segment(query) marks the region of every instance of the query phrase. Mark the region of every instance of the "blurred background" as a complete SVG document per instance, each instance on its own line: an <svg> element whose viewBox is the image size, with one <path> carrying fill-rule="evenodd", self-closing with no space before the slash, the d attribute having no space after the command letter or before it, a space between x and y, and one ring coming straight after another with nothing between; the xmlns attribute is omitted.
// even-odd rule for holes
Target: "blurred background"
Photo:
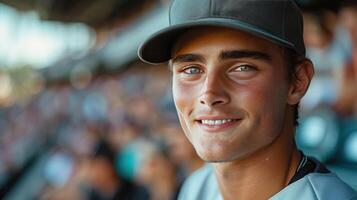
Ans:
<svg viewBox="0 0 357 200"><path fill-rule="evenodd" d="M203 165L184 136L178 123L171 95L170 72L165 65L152 67L139 61L136 54L138 46L149 35L168 24L168 6L171 0L104 0L98 1L76 0L0 0L0 199L16 200L29 199L80 199L104 200L109 199L142 199L165 200L175 199L181 185L187 176ZM353 0L297 0L304 13L305 27L305 39L308 57L315 63L315 75L310 88L300 105L300 123L296 137L299 148L322 161L351 186L357 189L357 2Z"/></svg>

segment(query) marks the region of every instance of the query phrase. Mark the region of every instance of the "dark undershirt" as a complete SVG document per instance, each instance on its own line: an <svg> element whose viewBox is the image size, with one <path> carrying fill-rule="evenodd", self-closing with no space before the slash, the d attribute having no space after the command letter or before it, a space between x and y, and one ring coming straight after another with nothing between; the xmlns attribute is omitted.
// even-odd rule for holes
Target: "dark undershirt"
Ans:
<svg viewBox="0 0 357 200"><path fill-rule="evenodd" d="M288 185L289 185L302 178L311 173L330 173L330 171L321 163L315 159L310 157L305 156L302 152L302 158L294 176L293 176Z"/></svg>

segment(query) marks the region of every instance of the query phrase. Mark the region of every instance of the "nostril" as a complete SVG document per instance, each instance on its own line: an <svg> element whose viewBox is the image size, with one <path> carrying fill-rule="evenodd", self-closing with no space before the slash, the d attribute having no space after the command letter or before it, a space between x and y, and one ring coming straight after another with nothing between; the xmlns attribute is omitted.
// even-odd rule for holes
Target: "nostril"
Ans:
<svg viewBox="0 0 357 200"><path fill-rule="evenodd" d="M221 100L211 101L200 100L200 103L204 105L208 105L213 106L217 105L222 104L225 102Z"/></svg>
<svg viewBox="0 0 357 200"><path fill-rule="evenodd" d="M228 97L230 96L225 93L217 93L209 92L204 94L199 97L199 103L203 105L212 106L214 106L228 103L230 98Z"/></svg>
<svg viewBox="0 0 357 200"><path fill-rule="evenodd" d="M212 102L212 106L216 105L221 104L224 102L220 100L218 101L216 101Z"/></svg>

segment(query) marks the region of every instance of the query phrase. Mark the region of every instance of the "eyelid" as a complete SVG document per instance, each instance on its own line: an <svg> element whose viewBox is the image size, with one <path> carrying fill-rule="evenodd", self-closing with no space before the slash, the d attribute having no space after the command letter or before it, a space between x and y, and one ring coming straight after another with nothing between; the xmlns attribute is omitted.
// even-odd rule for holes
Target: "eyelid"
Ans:
<svg viewBox="0 0 357 200"><path fill-rule="evenodd" d="M188 64L186 65L185 65L181 67L180 67L178 71L181 72L183 72L188 69L192 68L196 68L200 70L201 71L203 71L199 65L195 64Z"/></svg>
<svg viewBox="0 0 357 200"><path fill-rule="evenodd" d="M191 66L196 65L196 64L180 63L173 63L172 65L175 70L176 67L176 71L181 71L189 67L193 67Z"/></svg>

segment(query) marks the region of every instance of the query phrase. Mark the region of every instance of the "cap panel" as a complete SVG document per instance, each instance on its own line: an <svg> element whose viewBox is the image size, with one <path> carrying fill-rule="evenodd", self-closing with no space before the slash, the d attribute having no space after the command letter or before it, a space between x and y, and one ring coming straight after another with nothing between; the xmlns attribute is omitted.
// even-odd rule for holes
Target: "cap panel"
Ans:
<svg viewBox="0 0 357 200"><path fill-rule="evenodd" d="M211 0L174 0L172 4L170 11L170 25L174 25L183 23L187 21L188 20L199 19L211 16L210 9L211 4Z"/></svg>
<svg viewBox="0 0 357 200"><path fill-rule="evenodd" d="M273 34L284 39L282 32L282 21L283 17L282 12L284 8L282 2L274 0L214 0L213 5L215 12L214 17L236 19L247 24L251 24L255 26L255 27L259 27L266 32L272 33Z"/></svg>

